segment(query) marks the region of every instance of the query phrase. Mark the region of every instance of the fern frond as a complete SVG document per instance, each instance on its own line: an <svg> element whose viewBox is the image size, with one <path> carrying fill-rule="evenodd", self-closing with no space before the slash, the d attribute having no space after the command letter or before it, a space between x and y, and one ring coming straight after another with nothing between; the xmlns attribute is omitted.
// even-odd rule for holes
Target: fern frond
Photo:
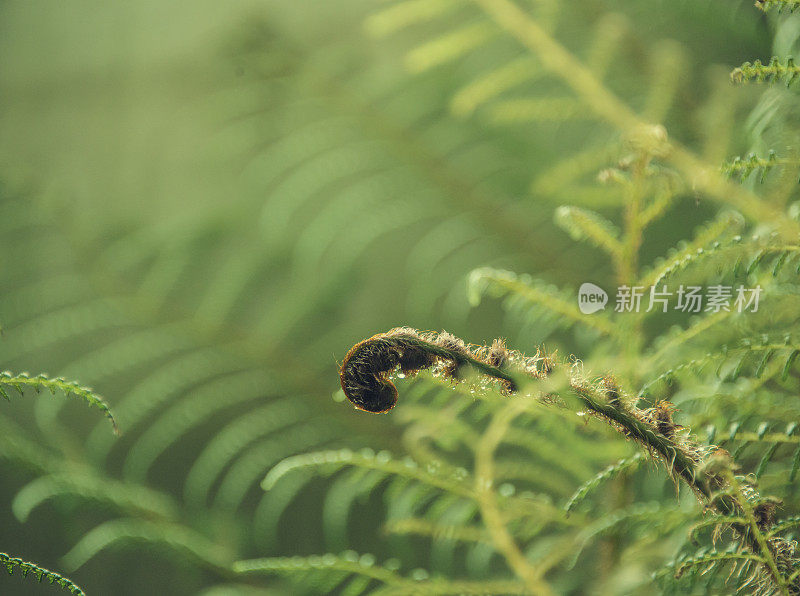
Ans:
<svg viewBox="0 0 800 596"><path fill-rule="evenodd" d="M586 209L569 206L562 206L555 211L555 223L567 231L574 240L587 240L605 251L613 258L617 259L621 256L623 248L619 238L619 230L610 222L599 214Z"/></svg>
<svg viewBox="0 0 800 596"><path fill-rule="evenodd" d="M117 414L129 430L134 431L141 422L154 412L159 411L166 402L190 388L208 381L215 376L241 370L241 364L232 358L223 358L218 351L211 349L198 349L186 354L182 354L150 372L116 405ZM87 438L87 447L98 461L108 454L114 444L96 429Z"/></svg>
<svg viewBox="0 0 800 596"><path fill-rule="evenodd" d="M341 572L345 574L356 574L368 577L390 586L402 586L409 590L414 584L413 580L409 580L398 574L394 565L387 566L377 564L373 555L367 554L359 555L349 550L339 556L329 553L321 556L303 557L280 557L238 561L234 563L233 568L234 572L245 575L264 574L293 574L311 571L316 571L321 573L330 572Z"/></svg>
<svg viewBox="0 0 800 596"><path fill-rule="evenodd" d="M695 231L693 239L689 242L684 243L671 251L666 257L656 262L653 268L642 277L639 283L645 287L657 286L669 277L687 267L698 259L708 255L709 251L713 252L722 248L722 240L729 235L734 235L744 227L744 220L737 212L725 211L712 221Z"/></svg>
<svg viewBox="0 0 800 596"><path fill-rule="evenodd" d="M450 595L509 594L524 594L528 593L524 586L518 582L503 580L468 581L433 579L429 579L428 573L421 569L413 571L410 578L399 574L395 565L391 561L380 565L376 564L374 556L368 554L360 555L350 550L341 555L327 554L319 556L301 557L271 558L239 561L234 564L234 572L246 575L270 574L295 575L310 573L323 577L335 573L341 577L354 574L367 577L384 585L370 593L386 596L392 594Z"/></svg>
<svg viewBox="0 0 800 596"><path fill-rule="evenodd" d="M630 457L623 459L609 466L598 474L585 483L573 494L564 507L565 512L569 513L580 503L594 490L603 483L629 471L635 470L641 463L644 459L643 454L638 453Z"/></svg>
<svg viewBox="0 0 800 596"><path fill-rule="evenodd" d="M406 67L413 73L419 73L457 59L482 45L496 33L495 29L483 21L465 26L415 48L406 55L405 62Z"/></svg>
<svg viewBox="0 0 800 596"><path fill-rule="evenodd" d="M653 51L651 71L653 79L647 99L642 114L651 121L662 122L672 106L680 84L681 78L687 71L687 57L681 45L670 41L665 41L657 44Z"/></svg>
<svg viewBox="0 0 800 596"><path fill-rule="evenodd" d="M34 509L48 500L63 496L71 496L108 505L120 511L147 517L162 517L168 519L175 519L178 510L172 499L165 495L143 486L120 482L96 476L95 474L75 470L39 477L22 488L15 497L11 505L15 518L24 523Z"/></svg>
<svg viewBox="0 0 800 596"><path fill-rule="evenodd" d="M800 74L800 66L796 66L792 57L787 58L785 64L777 57L772 57L768 64L762 64L761 60L756 60L752 63L746 62L731 72L731 80L736 83L741 83L751 81L762 82L767 81L772 83L780 81L784 81L788 87Z"/></svg>
<svg viewBox="0 0 800 596"><path fill-rule="evenodd" d="M135 519L119 519L106 522L94 528L82 536L78 543L63 557L64 566L73 570L80 568L100 552L112 546L143 542L152 545L163 545L169 550L188 557L206 566L216 570L229 568L231 556L227 549L210 542L202 535L183 526L166 522L147 521Z"/></svg>
<svg viewBox="0 0 800 596"><path fill-rule="evenodd" d="M728 177L732 177L736 176L742 181L746 180L754 171L761 170L760 181L763 184L767 176L775 166L789 162L785 160L779 160L775 151L771 149L766 158L759 157L754 153L750 153L744 157L738 156L723 165L722 170Z"/></svg>
<svg viewBox="0 0 800 596"><path fill-rule="evenodd" d="M586 547L598 537L618 527L622 524L626 524L626 529L633 528L638 524L646 524L648 536L654 537L665 531L669 531L677 525L685 521L686 514L671 507L667 509L660 503L637 503L626 508L605 515L581 531L577 537L577 544L567 565L569 569L574 568Z"/></svg>
<svg viewBox="0 0 800 596"><path fill-rule="evenodd" d="M423 518L404 518L388 521L384 528L387 533L400 534L410 534L426 536L436 539L453 540L469 542L490 542L489 538L483 528L475 526L469 526L457 524L447 525L431 522Z"/></svg>
<svg viewBox="0 0 800 596"><path fill-rule="evenodd" d="M418 481L448 492L465 497L471 497L473 493L471 483L467 481L468 475L466 470L449 471L443 474L433 473L420 468L414 461L409 459L402 461L394 460L388 452L383 451L376 454L369 448L356 453L347 449L306 454L287 458L271 469L262 482L262 488L267 491L271 490L284 476L296 470L321 467L330 472L349 466L354 466L381 471L388 475L398 476Z"/></svg>
<svg viewBox="0 0 800 596"><path fill-rule="evenodd" d="M715 532L715 537L717 532L735 525L741 526L748 523L747 518L740 516L733 516L713 515L708 518L694 524L690 528L688 536L690 541L695 544L699 544L698 535L700 531L709 528L713 528Z"/></svg>
<svg viewBox="0 0 800 596"><path fill-rule="evenodd" d="M484 74L456 92L450 102L450 111L457 116L464 117L471 114L481 106L489 102L509 90L523 83L535 78L540 71L533 60L528 57L522 57Z"/></svg>
<svg viewBox="0 0 800 596"><path fill-rule="evenodd" d="M755 0L755 6L765 12L766 12L776 7L779 13L786 10L793 12L800 6L800 0Z"/></svg>
<svg viewBox="0 0 800 596"><path fill-rule="evenodd" d="M459 3L453 0L405 0L371 15L366 18L364 25L367 32L377 37L383 37L401 30L416 23L438 17L458 7Z"/></svg>
<svg viewBox="0 0 800 596"><path fill-rule="evenodd" d="M30 387L38 391L45 388L54 396L58 390L68 397L74 396L83 400L91 406L101 410L110 421L115 434L120 434L115 418L106 402L90 388L82 386L77 382L67 380L62 377L51 378L44 374L32 376L27 373L13 373L4 370L0 375L0 395L9 400L8 392L3 387L13 387L22 396L26 387Z"/></svg>
<svg viewBox="0 0 800 596"><path fill-rule="evenodd" d="M538 307L557 315L563 321L586 326L605 335L618 337L619 329L600 313L596 313L591 317L584 316L577 307L574 300L562 295L552 288L525 275L519 276L511 272L482 267L471 272L468 281L468 291L470 302L474 305L478 305L483 294L495 296L508 295L513 298L517 297L533 307Z"/></svg>
<svg viewBox="0 0 800 596"><path fill-rule="evenodd" d="M286 398L271 403L236 419L221 430L212 438L200 453L188 472L184 486L184 496L188 502L199 504L204 502L214 481L230 462L241 450L261 437L294 424L306 418L307 414L306 407Z"/></svg>
<svg viewBox="0 0 800 596"><path fill-rule="evenodd" d="M19 570L23 577L27 577L30 574L35 577L40 584L44 578L51 584L55 584L74 595L75 596L86 596L84 591L71 580L57 573L44 568L34 563L28 562L19 558L13 557L5 553L0 552L0 565L4 565L11 576L15 569Z"/></svg>
<svg viewBox="0 0 800 596"><path fill-rule="evenodd" d="M784 519L777 522L775 524L770 531L768 535L772 536L785 531L792 528L800 526L800 516Z"/></svg>
<svg viewBox="0 0 800 596"><path fill-rule="evenodd" d="M215 506L230 509L234 509L240 505L247 493L261 479L264 470L276 464L288 454L300 452L321 447L338 437L337 430L323 424L320 419L306 424L295 425L285 430L271 433L269 437L252 446L231 465L220 482L214 501Z"/></svg>
<svg viewBox="0 0 800 596"><path fill-rule="evenodd" d="M490 118L494 123L506 125L535 122L552 122L571 121L584 118L592 118L591 114L587 113L579 102L569 97L548 98L521 98L496 101L490 108Z"/></svg>
<svg viewBox="0 0 800 596"><path fill-rule="evenodd" d="M593 207L618 206L622 201L616 189L610 189L605 185L596 185L596 179L603 167L614 161L614 157L619 151L617 144L604 144L597 147L590 147L572 155L568 158L554 164L539 174L530 185L531 192L536 196L548 197L554 200L576 202L576 196L583 199L582 203ZM579 186L581 179L591 178L592 183Z"/></svg>
<svg viewBox="0 0 800 596"><path fill-rule="evenodd" d="M679 578L683 575L690 569L696 567L701 567L705 571L709 570L718 564L722 564L734 561L752 561L763 564L764 560L759 556L744 552L713 552L708 553L701 551L696 556L688 557L682 560L675 571L675 577Z"/></svg>
<svg viewBox="0 0 800 596"><path fill-rule="evenodd" d="M165 410L158 420L151 424L128 451L124 466L125 476L141 482L157 458L173 444L177 442L188 432L203 422L229 408L263 397L268 388L274 385L274 380L262 371L242 371L213 380L191 392L187 397Z"/></svg>

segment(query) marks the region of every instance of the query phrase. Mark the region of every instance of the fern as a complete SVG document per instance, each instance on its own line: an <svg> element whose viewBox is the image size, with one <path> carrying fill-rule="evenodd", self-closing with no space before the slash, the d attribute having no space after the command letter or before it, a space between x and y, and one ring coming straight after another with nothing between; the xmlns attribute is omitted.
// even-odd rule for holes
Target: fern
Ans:
<svg viewBox="0 0 800 596"><path fill-rule="evenodd" d="M757 0L755 4L758 8L765 12L776 7L779 13L783 10L788 10L792 12L797 8L799 3L795 0Z"/></svg>
<svg viewBox="0 0 800 596"><path fill-rule="evenodd" d="M789 58L783 64L778 57L773 57L768 64L762 64L760 60L757 60L752 63L746 62L731 72L731 79L735 82L743 82L753 80L757 82L769 81L771 82L784 81L788 87L800 74L800 67L795 66L793 58Z"/></svg>
<svg viewBox="0 0 800 596"><path fill-rule="evenodd" d="M111 405L126 435L112 440L103 426L72 420L62 400L32 400L0 413L0 453L11 524L63 520L75 531L17 534L63 553L91 591L103 592L131 576L142 593L270 594L648 593L653 571L665 592L796 592L797 444L797 297L797 116L793 86L732 87L723 66L740 55L779 55L777 62L742 64L734 79L792 83L796 34L791 2L759 2L777 35L767 48L766 27L745 10L720 17L719 7L694 3L582 5L545 0L397 0L380 4L351 0L317 6L271 1L264 16L224 19L204 9L159 12L160 35L141 41L142 16L132 8L109 37L80 17L41 21L41 48L58 62L35 60L18 34L34 16L24 8L9 11L2 27L11 58L0 82L7 100L0 156L0 213L4 367L55 371L59 378L9 375L3 389L47 388L78 397L110 414L96 393L61 378L77 378L118 399ZM759 312L614 312L615 285L675 290L682 285L762 287ZM479 342L502 334L507 340L470 346L447 334L402 330L372 337L346 356L341 348L400 321L421 329L446 327ZM588 280L607 290L611 301L601 313L582 314L573 291ZM92 64L63 40L90 38L109 65ZM349 398L362 409L391 412L375 419L341 406ZM334 360L344 360L342 390L335 390Z"/></svg>
<svg viewBox="0 0 800 596"><path fill-rule="evenodd" d="M116 421L109 407L104 400L87 387L82 386L74 381L68 381L62 377L56 378L50 378L43 374L32 377L27 373L21 373L17 374L6 371L0 373L0 395L10 400L8 392L3 386L16 389L19 394L23 396L25 387L33 387L37 392L44 388L55 396L57 390L68 396L74 396L81 399L93 407L100 409L111 422L115 434L119 434Z"/></svg>
<svg viewBox="0 0 800 596"><path fill-rule="evenodd" d="M5 553L0 553L0 561L6 568L9 574L13 575L14 569L19 570L23 577L30 575L34 576L40 584L44 578L51 584L56 584L66 591L77 596L84 596L85 592L68 578L30 562L24 561L20 558L12 557Z"/></svg>

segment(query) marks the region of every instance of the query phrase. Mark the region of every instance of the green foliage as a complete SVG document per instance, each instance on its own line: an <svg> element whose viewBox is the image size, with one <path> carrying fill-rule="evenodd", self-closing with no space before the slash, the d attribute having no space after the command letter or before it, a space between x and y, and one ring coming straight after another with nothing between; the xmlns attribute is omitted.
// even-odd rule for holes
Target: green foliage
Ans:
<svg viewBox="0 0 800 596"><path fill-rule="evenodd" d="M117 423L110 409L103 399L93 392L90 388L82 386L74 381L68 381L62 377L54 378L49 378L44 373L33 377L26 373L12 373L4 370L0 375L0 396L10 400L7 388L14 388L22 397L25 387L32 387L38 392L42 389L46 389L54 396L58 390L62 392L67 396L74 396L82 399L90 405L103 411L107 418L111 421L115 434L119 434Z"/></svg>
<svg viewBox="0 0 800 596"><path fill-rule="evenodd" d="M760 9L766 12L767 10L775 9L779 12L787 10L792 12L797 9L800 4L797 0L756 0L755 5Z"/></svg>
<svg viewBox="0 0 800 596"><path fill-rule="evenodd" d="M78 397L112 416L96 392L63 379L80 378L108 396L125 436L73 416L71 400L27 400L0 411L1 492L10 509L3 520L14 552L58 552L91 593L113 593L123 576L141 593L210 594L638 594L663 593L797 593L797 478L800 468L798 340L798 131L795 86L731 87L725 73L747 56L780 55L767 65L754 60L734 70L733 79L790 83L796 78L794 2L759 1L776 30L773 48L758 12L692 3L416 0L308 4L275 0L240 19L206 8L107 8L96 21L58 13L46 17L25 7L1 7L0 45L12 59L0 75L4 101L0 147L0 214L4 368L51 370L64 377L0 375L1 394L42 388ZM334 371L350 344L400 322L424 329L447 329L479 343L503 335L508 344L465 345L440 333L432 359L414 362L396 342L375 369L397 385L398 407L378 419L347 408ZM700 285L763 288L758 312L649 310L614 312L615 288L623 285L661 288ZM579 310L575 290L589 280L609 292L607 308L588 316ZM24 42L32 21L42 35L35 52ZM40 536L30 529L53 518L63 524Z"/></svg>
<svg viewBox="0 0 800 596"><path fill-rule="evenodd" d="M746 62L731 72L731 79L735 82L739 83L749 81L763 82L767 81L771 82L784 81L788 87L800 74L800 67L795 65L793 58L787 58L784 64L778 57L773 57L768 64L762 64L761 60L756 60L752 63Z"/></svg>
<svg viewBox="0 0 800 596"><path fill-rule="evenodd" d="M50 584L55 584L67 591L76 596L85 596L85 592L68 578L30 562L24 561L22 559L10 556L5 553L0 553L0 564L4 565L11 576L15 570L19 570L23 577L28 577L29 574L37 579L40 584L43 580L47 580Z"/></svg>

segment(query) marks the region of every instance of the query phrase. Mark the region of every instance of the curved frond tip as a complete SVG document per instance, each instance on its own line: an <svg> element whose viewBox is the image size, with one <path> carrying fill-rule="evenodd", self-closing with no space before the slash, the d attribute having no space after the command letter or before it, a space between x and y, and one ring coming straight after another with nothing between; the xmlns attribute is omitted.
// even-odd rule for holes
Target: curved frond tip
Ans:
<svg viewBox="0 0 800 596"><path fill-rule="evenodd" d="M16 568L20 571L23 577L27 577L30 574L36 577L37 581L47 580L50 584L54 584L59 586L75 596L86 596L85 592L71 580L57 573L44 568L34 563L0 552L0 564L4 565L11 575Z"/></svg>
<svg viewBox="0 0 800 596"><path fill-rule="evenodd" d="M25 387L31 387L38 392L45 389L55 396L56 391L60 391L67 396L72 395L82 399L91 406L100 409L111 422L115 434L119 436L120 432L115 418L106 402L90 388L81 385L75 381L71 381L61 377L51 378L44 374L33 376L26 372L18 373L3 371L0 375L0 396L10 400L7 388L12 388L22 395Z"/></svg>

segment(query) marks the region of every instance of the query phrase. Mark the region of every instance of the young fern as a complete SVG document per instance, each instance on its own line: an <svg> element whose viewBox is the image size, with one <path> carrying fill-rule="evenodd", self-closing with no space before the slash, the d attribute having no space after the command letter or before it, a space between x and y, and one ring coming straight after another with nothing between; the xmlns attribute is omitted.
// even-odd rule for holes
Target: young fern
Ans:
<svg viewBox="0 0 800 596"><path fill-rule="evenodd" d="M119 436L119 429L115 418L106 402L91 389L80 385L75 381L68 381L62 377L51 378L43 374L32 376L27 373L12 373L4 370L0 375L0 396L10 400L8 388L13 388L22 396L26 387L31 387L37 392L46 389L54 396L58 390L68 397L74 396L83 400L91 406L101 410L110 421L115 434Z"/></svg>
<svg viewBox="0 0 800 596"><path fill-rule="evenodd" d="M11 576L17 569L23 577L33 576L40 583L44 580L51 584L57 585L74 596L86 596L85 592L76 584L68 578L60 574L41 567L36 564L9 555L5 553L0 552L0 565L4 565Z"/></svg>
<svg viewBox="0 0 800 596"><path fill-rule="evenodd" d="M795 65L793 57L787 58L784 64L778 57L773 57L768 64L762 64L761 60L756 60L752 63L746 62L732 71L730 76L732 81L738 83L752 81L759 82L785 82L788 88L800 75L800 66Z"/></svg>
<svg viewBox="0 0 800 596"><path fill-rule="evenodd" d="M567 402L603 421L624 437L638 443L647 453L660 459L672 477L687 484L703 506L716 510L735 531L752 554L744 558L761 564L755 572L762 584L767 584L782 594L800 594L800 580L794 573L800 566L800 559L795 555L796 543L774 536L766 538L764 533L772 530L775 517L757 514L758 506L752 506L759 498L751 487L746 494L733 472L735 464L727 452L719 448L703 446L672 421L672 406L663 401L646 410L639 409L605 378L593 382L574 372L569 375L569 386L573 395L540 392L536 397L542 403ZM546 379L554 369L566 365L547 357L528 358L518 352L508 351L500 339L490 346L473 347L447 333L421 334L409 328L399 328L375 336L355 346L344 360L340 374L343 391L356 408L380 414L392 408L397 400L397 390L389 379L394 374L411 375L435 366L435 373L457 381L467 365L495 382L507 393L529 390L531 381ZM276 468L264 482L268 489L284 472ZM529 587L537 591L537 582L523 569L522 573ZM696 560L692 564L720 562L721 558ZM509 563L514 567L515 550L511 548ZM501 537L497 547L503 549Z"/></svg>

